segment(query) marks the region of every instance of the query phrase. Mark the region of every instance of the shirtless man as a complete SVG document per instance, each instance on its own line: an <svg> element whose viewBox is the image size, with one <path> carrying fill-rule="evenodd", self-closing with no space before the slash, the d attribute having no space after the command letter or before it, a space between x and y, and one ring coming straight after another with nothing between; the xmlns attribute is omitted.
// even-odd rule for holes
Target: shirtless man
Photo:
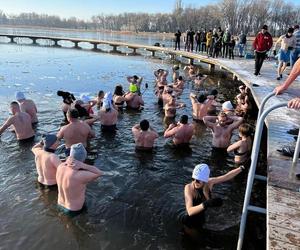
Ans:
<svg viewBox="0 0 300 250"><path fill-rule="evenodd" d="M38 175L38 182L43 186L47 187L56 186L56 172L57 168L61 162L59 158L55 153L55 151L59 144L59 142L57 139L56 135L51 134L45 135L42 140L42 141L35 145L32 149L33 154L35 155L35 159L36 167Z"/></svg>
<svg viewBox="0 0 300 250"><path fill-rule="evenodd" d="M196 75L197 75L195 66L191 63L189 66L186 66L185 65L184 70L188 70L188 75L190 79L194 79Z"/></svg>
<svg viewBox="0 0 300 250"><path fill-rule="evenodd" d="M16 94L15 96L17 101L18 101L20 108L21 111L24 112L28 113L31 116L32 124L37 124L38 122L37 113L37 109L35 104L32 100L26 99L24 93L22 92L16 92Z"/></svg>
<svg viewBox="0 0 300 250"><path fill-rule="evenodd" d="M72 145L78 143L82 143L86 148L88 138L90 138L95 137L95 133L88 124L84 121L82 121L78 120L78 111L74 109L72 109L67 111L67 117L69 124L66 125L62 127L61 128L57 135L58 140L62 139L63 138L65 142L65 146L66 148L65 153L68 157L70 153L70 149Z"/></svg>
<svg viewBox="0 0 300 250"><path fill-rule="evenodd" d="M222 106L222 110L227 116L231 116L230 117L235 115L234 108L231 102L229 101L227 101L223 103Z"/></svg>
<svg viewBox="0 0 300 250"><path fill-rule="evenodd" d="M176 124L171 123L165 132L164 135L165 138L172 137L173 135L173 141L175 145L186 144L188 144L190 141L193 135L194 130L194 126L192 124L188 124L188 116L186 115L182 115L179 122Z"/></svg>
<svg viewBox="0 0 300 250"><path fill-rule="evenodd" d="M136 85L137 87L137 92L140 93L141 84L143 79L143 77L139 77L136 75L132 76L128 76L127 79L127 80L130 84L131 85Z"/></svg>
<svg viewBox="0 0 300 250"><path fill-rule="evenodd" d="M214 102L214 96L209 96L205 97L203 94L198 97L194 94L191 93L190 95L190 99L192 103L193 115L193 119L196 121L203 121L203 117L206 116L208 111L211 107Z"/></svg>
<svg viewBox="0 0 300 250"><path fill-rule="evenodd" d="M179 76L179 66L178 65L174 65L172 69L173 73L172 72L172 77L174 84L176 82Z"/></svg>
<svg viewBox="0 0 300 250"><path fill-rule="evenodd" d="M228 117L225 112L220 112L218 116L205 116L203 119L204 124L212 130L213 135L213 139L212 144L214 148L225 149L229 146L233 130L238 128L241 124L243 122L243 118L239 117L233 116L229 118Z"/></svg>
<svg viewBox="0 0 300 250"><path fill-rule="evenodd" d="M58 205L60 209L65 213L71 216L77 215L83 210L85 201L85 197L86 185L90 182L96 179L101 175L101 171L97 168L93 166L89 165L83 163L86 158L87 154L83 144L79 143L71 146L70 157L67 158L66 162L60 164L57 169L56 176L57 183L58 189Z"/></svg>
<svg viewBox="0 0 300 250"><path fill-rule="evenodd" d="M155 70L154 74L156 77L156 82L158 87L162 85L167 85L167 77L169 72L166 70L160 69L156 71Z"/></svg>
<svg viewBox="0 0 300 250"><path fill-rule="evenodd" d="M132 131L136 145L136 149L143 150L152 150L154 143L155 139L157 139L159 135L158 134L155 130L151 128L148 121L147 120L143 120L139 123L141 124L136 124L136 125L132 127Z"/></svg>
<svg viewBox="0 0 300 250"><path fill-rule="evenodd" d="M104 100L103 105L98 114L100 120L101 126L101 131L106 132L114 132L117 130L116 125L118 118L118 111L115 109L113 104L105 101Z"/></svg>
<svg viewBox="0 0 300 250"><path fill-rule="evenodd" d="M137 91L131 90L130 92L126 93L124 97L127 104L127 108L129 109L140 110L143 105L144 105L144 100L143 102L142 96L138 95Z"/></svg>
<svg viewBox="0 0 300 250"><path fill-rule="evenodd" d="M0 131L0 136L6 129L12 125L13 129L16 134L17 140L22 141L30 141L34 139L35 132L34 131L32 127L32 123L31 117L28 113L24 112L21 111L20 108L19 104L16 102L11 102L10 107L11 111L13 115L8 118L5 123L1 126Z"/></svg>
<svg viewBox="0 0 300 250"><path fill-rule="evenodd" d="M178 103L177 105L175 96L172 96L168 103L167 102L165 106L164 107L165 113L165 117L171 118L175 118L176 114L176 110L177 108L181 108L185 106L183 103Z"/></svg>

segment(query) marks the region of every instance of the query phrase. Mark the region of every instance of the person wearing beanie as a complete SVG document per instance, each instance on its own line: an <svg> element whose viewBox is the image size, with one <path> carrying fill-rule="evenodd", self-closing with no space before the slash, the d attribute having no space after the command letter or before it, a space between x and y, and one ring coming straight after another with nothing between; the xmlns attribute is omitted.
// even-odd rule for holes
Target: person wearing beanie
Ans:
<svg viewBox="0 0 300 250"><path fill-rule="evenodd" d="M67 111L67 117L69 124L62 126L57 135L58 140L64 139L65 143L66 150L65 151L66 156L69 156L70 152L70 149L72 145L78 143L82 143L85 147L87 144L87 139L95 137L95 133L88 124L84 121L79 120L78 117L79 115L77 110L75 109L71 109Z"/></svg>
<svg viewBox="0 0 300 250"><path fill-rule="evenodd" d="M11 126L12 126L15 133L18 141L21 142L30 142L34 140L35 133L32 127L31 118L29 114L21 111L18 102L11 102L10 107L11 113L12 111L12 116L10 116L0 128L0 136L5 130Z"/></svg>
<svg viewBox="0 0 300 250"><path fill-rule="evenodd" d="M24 93L22 92L16 92L15 96L18 103L19 103L21 111L24 112L28 113L31 117L32 123L34 125L38 123L37 112L37 108L35 104L32 100L28 99L26 99Z"/></svg>
<svg viewBox="0 0 300 250"><path fill-rule="evenodd" d="M164 137L166 138L173 137L173 141L174 145L178 146L181 145L188 145L194 133L194 128L193 124L189 124L188 121L188 116L186 115L182 115L179 122L177 123L171 123L164 133Z"/></svg>
<svg viewBox="0 0 300 250"><path fill-rule="evenodd" d="M294 30L293 28L289 28L286 34L283 35L279 37L279 38L274 45L273 52L275 56L276 54L276 47L280 42L281 46L278 55L278 61L277 76L277 80L281 80L282 79L282 75L286 68L288 63L290 62L291 55L291 51L296 47L296 39L294 35L293 34Z"/></svg>
<svg viewBox="0 0 300 250"><path fill-rule="evenodd" d="M260 71L263 64L264 59L266 58L267 52L271 49L273 44L273 40L271 35L268 31L268 27L267 25L263 25L261 31L257 34L253 43L254 53L255 51L255 70L254 75L256 76L260 75Z"/></svg>
<svg viewBox="0 0 300 250"><path fill-rule="evenodd" d="M192 104L193 115L192 113L193 119L194 121L199 122L203 122L203 117L207 115L208 111L212 106L214 102L214 96L212 95L206 96L203 94L202 94L197 97L195 94L191 93L190 95L190 99Z"/></svg>
<svg viewBox="0 0 300 250"><path fill-rule="evenodd" d="M226 151L226 148L229 146L233 130L238 128L241 124L243 122L243 118L241 117L234 116L228 117L225 112L220 112L218 116L205 116L203 119L204 124L209 128L212 130L213 137L212 146L213 144L213 149L220 149Z"/></svg>
<svg viewBox="0 0 300 250"><path fill-rule="evenodd" d="M235 114L234 115L234 110L235 110L231 102L232 101L227 101L223 103L222 106L222 111L226 113L227 116L234 116Z"/></svg>
<svg viewBox="0 0 300 250"><path fill-rule="evenodd" d="M145 151L152 150L154 143L154 142L159 136L157 132L150 126L148 120L143 120L139 123L141 124L137 124L132 127L132 131L134 138L136 146L136 149Z"/></svg>
<svg viewBox="0 0 300 250"><path fill-rule="evenodd" d="M60 164L57 169L56 176L57 183L58 189L58 198L57 202L58 204L59 210L72 217L73 216L77 215L84 210L85 206L85 199L86 185L90 182L94 181L101 175L101 171L97 168L93 166L84 163L87 153L83 144L79 143L71 146L70 155L65 162Z"/></svg>
<svg viewBox="0 0 300 250"><path fill-rule="evenodd" d="M230 171L224 175L217 177L210 178L210 170L208 165L203 163L196 165L193 171L192 176L192 181L185 185L184 192L185 201L186 213L182 218L182 223L183 223L185 232L191 235L197 235L202 228L202 226L205 221L205 210L206 210L212 207L220 207L223 202L221 198L212 198L211 192L214 185L225 182L233 178L244 170L242 166L238 168L234 169Z"/></svg>
<svg viewBox="0 0 300 250"><path fill-rule="evenodd" d="M57 182L56 181L56 174L57 168L61 163L59 157L54 153L59 144L56 135L52 134L48 134L43 136L41 141L34 146L33 145L32 151L35 156L35 160L36 168L38 175L38 182L41 186L50 188L54 186L56 187Z"/></svg>

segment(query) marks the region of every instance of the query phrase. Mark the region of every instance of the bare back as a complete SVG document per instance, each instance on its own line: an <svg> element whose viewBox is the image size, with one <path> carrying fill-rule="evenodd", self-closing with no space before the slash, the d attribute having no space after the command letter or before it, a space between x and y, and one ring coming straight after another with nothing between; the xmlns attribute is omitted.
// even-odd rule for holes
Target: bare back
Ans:
<svg viewBox="0 0 300 250"><path fill-rule="evenodd" d="M29 138L34 136L35 134L35 133L32 127L31 119L30 115L24 112L20 112L9 119L12 119L11 124L13 125L16 136L18 140L21 140Z"/></svg>
<svg viewBox="0 0 300 250"><path fill-rule="evenodd" d="M111 125L115 125L117 122L118 117L118 113L115 109L111 109L111 110L107 112L104 110L100 110L99 114L100 118L100 123L103 125L109 126Z"/></svg>
<svg viewBox="0 0 300 250"><path fill-rule="evenodd" d="M37 109L35 103L31 100L27 99L22 101L21 101L19 105L20 105L20 109L23 113L24 112L28 113L31 117L31 119L32 123L36 123L38 122L37 113Z"/></svg>

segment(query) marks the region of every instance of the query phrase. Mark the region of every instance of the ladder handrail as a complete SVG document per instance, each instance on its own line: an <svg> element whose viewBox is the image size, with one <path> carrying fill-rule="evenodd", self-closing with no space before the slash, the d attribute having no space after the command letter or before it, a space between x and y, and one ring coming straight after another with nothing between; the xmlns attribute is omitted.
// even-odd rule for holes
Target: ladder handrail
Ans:
<svg viewBox="0 0 300 250"><path fill-rule="evenodd" d="M239 236L237 248L239 250L243 249L242 248L243 240L244 238L245 228L247 216L249 203L250 201L252 189L257 162L259 151L262 132L264 125L264 121L267 115L272 111L279 108L287 106L287 102L283 102L273 105L265 110L259 117L257 122L256 131L253 143L253 147L251 155L251 165L249 171L247 180L247 184L244 201L243 208L240 225ZM270 94L266 97L264 99L265 102L275 93L272 93L272 95Z"/></svg>
<svg viewBox="0 0 300 250"><path fill-rule="evenodd" d="M266 102L272 97L276 95L274 94L276 93L272 92L270 93L266 96L265 97L262 101L260 107L259 106L258 116L257 121L258 119L261 115L264 109Z"/></svg>

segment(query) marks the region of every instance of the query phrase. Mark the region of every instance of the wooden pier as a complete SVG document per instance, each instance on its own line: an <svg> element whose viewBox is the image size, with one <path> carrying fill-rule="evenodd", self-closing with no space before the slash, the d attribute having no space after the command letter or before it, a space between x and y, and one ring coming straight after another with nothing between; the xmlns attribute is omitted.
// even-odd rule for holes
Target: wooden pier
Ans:
<svg viewBox="0 0 300 250"><path fill-rule="evenodd" d="M300 249L300 180L295 179L295 173L300 173L300 169L299 164L291 169L292 158L282 156L277 150L283 146L294 141L293 135L286 134L287 130L300 126L300 112L285 108L281 108L272 112L266 119L266 123L268 130L268 138L267 159L268 163L267 190L267 249ZM75 38L55 37L16 35L10 35L0 34L0 37L6 37L11 43L15 43L17 38L27 38L31 39L33 45L39 45L39 40L47 40L51 41L51 46L59 47L61 41L69 41L73 43L75 48L80 49L80 43L88 43L92 44L92 50L102 52L98 45L109 45L112 49L108 52L115 53L122 53L120 49L122 47L131 49L131 54L136 55L141 53L141 51L149 51L153 57L158 53L162 53L168 55L171 59L179 60L184 57L190 62L195 61L208 64L209 71L213 71L217 67L231 73L233 78L241 81L250 88L257 106L260 106L262 99L284 80L287 76L286 74L281 82L276 80L276 70L275 61L265 61L261 71L262 77L253 76L254 66L254 60L237 59L233 60L225 59L213 59L199 54L175 50L168 48L127 43ZM266 108L283 101L287 101L296 96L300 96L300 84L299 80L293 84L288 92L278 97L271 98L267 103Z"/></svg>

